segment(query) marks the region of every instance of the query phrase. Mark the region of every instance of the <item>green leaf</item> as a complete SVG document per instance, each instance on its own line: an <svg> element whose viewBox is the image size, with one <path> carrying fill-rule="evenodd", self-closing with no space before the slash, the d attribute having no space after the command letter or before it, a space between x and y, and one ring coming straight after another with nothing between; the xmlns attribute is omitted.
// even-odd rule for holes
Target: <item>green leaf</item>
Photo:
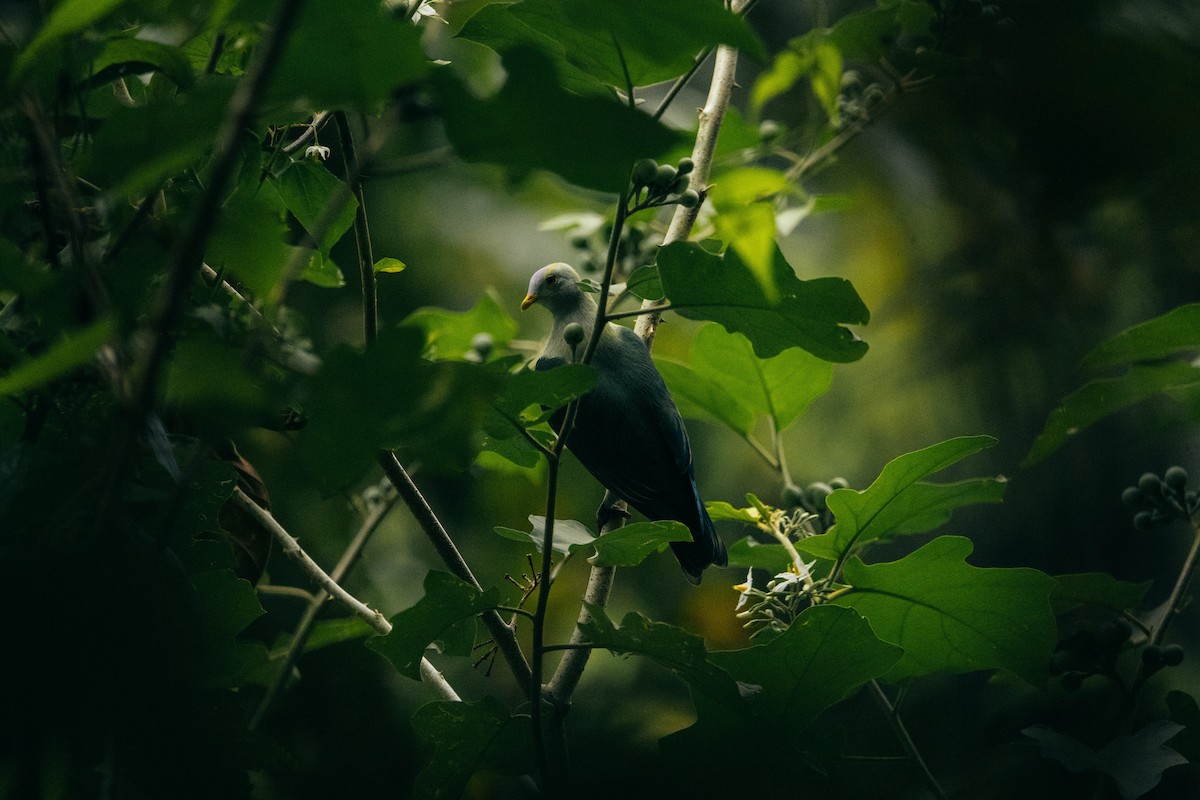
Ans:
<svg viewBox="0 0 1200 800"><path fill-rule="evenodd" d="M839 119L835 101L840 92L840 83L843 67L843 53L829 37L829 30L816 29L790 41L788 48L777 55L771 65L756 81L751 92L751 108L756 116L769 101L788 91L801 79L808 78L813 92L831 121Z"/></svg>
<svg viewBox="0 0 1200 800"><path fill-rule="evenodd" d="M332 259L317 249L294 247L289 247L289 253L299 250L307 250L307 259L304 263L304 267L299 276L304 281L323 288L339 288L345 285L345 278L340 268Z"/></svg>
<svg viewBox="0 0 1200 800"><path fill-rule="evenodd" d="M837 362L855 361L866 353L867 345L839 323L864 324L869 320L869 313L851 284L841 278L821 278L805 281L798 279L777 248L775 252L775 282L780 292L780 301L776 305L768 301L757 279L732 250L723 257L711 254L695 243L676 242L659 250L658 265L663 285L674 309L685 318L714 320L730 331L746 334L758 356L768 359L791 347L801 347L822 359Z"/></svg>
<svg viewBox="0 0 1200 800"><path fill-rule="evenodd" d="M423 307L412 312L401 324L425 331L427 353L429 357L443 359L462 359L475 350L474 340L478 334L490 335L494 347L503 348L517 334L518 324L503 307L495 289L488 288L481 294L473 307L463 313L432 307Z"/></svg>
<svg viewBox="0 0 1200 800"><path fill-rule="evenodd" d="M295 439L309 462L333 486L341 489L359 477L382 449L400 448L403 458L419 458L426 469L458 471L471 464L482 445L482 425L507 374L493 365L451 361L430 362L419 357L424 338L419 331L404 327L382 331L374 344L366 352L342 346L331 350L307 388L308 402L304 409L308 423Z"/></svg>
<svg viewBox="0 0 1200 800"><path fill-rule="evenodd" d="M578 626L593 645L607 649L616 654L635 654L648 657L685 681L691 689L694 697L701 694L712 703L743 713L746 709L739 687L727 672L710 661L702 638L680 628L663 623L651 621L636 612L628 612L617 629L601 608L589 606L593 619Z"/></svg>
<svg viewBox="0 0 1200 800"><path fill-rule="evenodd" d="M654 361L667 386L681 414L686 418L712 417L745 437L752 431L755 421L755 414L742 403L736 394L731 393L719 383L702 376L690 366L656 354Z"/></svg>
<svg viewBox="0 0 1200 800"><path fill-rule="evenodd" d="M196 667L201 685L212 688L235 688L252 681L266 685L272 673L267 648L258 641L238 641L237 635L265 612L249 582L237 578L232 569L212 569L191 575L190 582L198 615L197 619L200 657Z"/></svg>
<svg viewBox="0 0 1200 800"><path fill-rule="evenodd" d="M1178 307L1165 314L1127 329L1096 347L1083 359L1083 367L1093 370L1143 361L1152 361L1188 351L1200 349L1200 304L1191 304Z"/></svg>
<svg viewBox="0 0 1200 800"><path fill-rule="evenodd" d="M305 653L335 644L367 638L375 633L375 629L359 617L344 617L339 619L329 619L320 621L314 624L305 644Z"/></svg>
<svg viewBox="0 0 1200 800"><path fill-rule="evenodd" d="M595 534L583 523L569 519L555 519L553 546L554 551L566 555L578 549L592 547L596 540ZM545 536L545 516L530 515L529 519L533 527L529 532L498 526L494 528L495 532L506 538L526 544L532 542L538 552L542 552Z"/></svg>
<svg viewBox="0 0 1200 800"><path fill-rule="evenodd" d="M661 300L664 296L657 269L651 266L643 266L635 269L626 282L626 290L640 299L655 301Z"/></svg>
<svg viewBox="0 0 1200 800"><path fill-rule="evenodd" d="M398 273L403 271L408 267L405 263L397 259L389 257L385 257L376 261L372 268L375 273Z"/></svg>
<svg viewBox="0 0 1200 800"><path fill-rule="evenodd" d="M110 341L114 332L113 319L105 317L80 330L69 333L36 356L14 365L8 373L0 378L0 396L10 396L36 389L93 359L97 350Z"/></svg>
<svg viewBox="0 0 1200 800"><path fill-rule="evenodd" d="M778 430L783 430L793 423L815 399L828 391L832 381L832 364L799 348L788 349L770 358L758 358L749 339L741 334L725 332L719 325L711 324L701 328L692 342L689 359L692 366L701 376L712 380L737 397L754 412L770 417Z"/></svg>
<svg viewBox="0 0 1200 800"><path fill-rule="evenodd" d="M757 202L733 207L718 213L713 222L717 235L728 243L757 281L767 302L773 305L780 301L780 290L776 283L774 260L777 246L775 238L776 228L774 204L767 202Z"/></svg>
<svg viewBox="0 0 1200 800"><path fill-rule="evenodd" d="M548 370L539 371L527 369L508 375L502 392L495 401L497 409L510 418L517 419L523 410L536 405L546 410L533 420L525 420L532 425L547 418L555 410L592 390L596 383L596 369L588 365L576 364L563 364Z"/></svg>
<svg viewBox="0 0 1200 800"><path fill-rule="evenodd" d="M482 612L502 605L499 589L494 587L482 593L453 576L443 572L429 571L424 582L424 596L412 607L398 613L390 619L393 629L388 635L370 638L367 643L368 647L380 653L392 663L401 674L414 680L420 680L420 662L430 644L461 620L472 619Z"/></svg>
<svg viewBox="0 0 1200 800"><path fill-rule="evenodd" d="M680 141L680 135L642 113L608 96L582 96L566 92L557 82L553 65L539 52L524 48L509 52L503 60L508 79L496 97L478 99L444 71L435 76L447 135L460 155L468 161L494 163L522 172L532 169L547 169L582 187L616 193L625 188L633 162L642 157L656 158Z"/></svg>
<svg viewBox="0 0 1200 800"><path fill-rule="evenodd" d="M223 119L233 86L233 82L220 76L208 76L190 91L178 95L174 102L117 109L99 130L90 148L81 160L80 173L91 182L116 195L137 195L157 187L160 182L192 165L210 149L214 133ZM136 159L128 156L136 152Z"/></svg>
<svg viewBox="0 0 1200 800"><path fill-rule="evenodd" d="M1052 578L1036 570L1025 568L982 569L964 562L974 546L963 537L941 536L898 561L869 565L854 557L847 562L842 581L854 588L830 602L853 608L866 618L879 638L904 648L904 656L886 677L893 681L942 671L959 672L993 669L1008 670L1034 685L1045 684L1046 665L1055 643L1055 623L1048 597L1055 586Z"/></svg>
<svg viewBox="0 0 1200 800"><path fill-rule="evenodd" d="M890 48L901 33L920 35L929 33L929 27L936 17L933 5L915 0L890 0L879 4L879 7L847 15L838 21L827 33L829 41L837 47L845 59L866 59L874 61L887 56Z"/></svg>
<svg viewBox="0 0 1200 800"><path fill-rule="evenodd" d="M311 160L295 161L280 174L268 177L269 183L285 206L311 236L322 254L328 255L333 246L353 224L358 208L357 201L344 182L337 178L324 166ZM327 221L318 241L316 226L332 203L337 203L339 211Z"/></svg>
<svg viewBox="0 0 1200 800"><path fill-rule="evenodd" d="M797 545L798 549L821 558L839 559L873 541L886 540L898 534L922 532L945 522L953 509L969 504L1000 502L1005 486L1003 479L976 479L950 484L917 483L922 479L994 444L997 440L987 435L956 438L895 458L885 466L876 480L866 490L838 489L828 496L825 502L837 521L827 533L801 540Z"/></svg>
<svg viewBox="0 0 1200 800"><path fill-rule="evenodd" d="M1120 612L1137 609L1153 582L1134 583L1119 580L1107 573L1082 573L1053 576L1056 583L1051 599L1055 614L1062 614L1085 605L1097 606Z"/></svg>
<svg viewBox="0 0 1200 800"><path fill-rule="evenodd" d="M1147 365L1134 365L1122 376L1090 382L1068 395L1050 415L1043 430L1036 439L1023 463L1026 466L1041 462L1081 430L1107 416L1170 390L1194 387L1200 383L1200 369L1182 361L1163 364Z"/></svg>
<svg viewBox="0 0 1200 800"><path fill-rule="evenodd" d="M458 800L463 796L470 778L479 771L488 770L510 775L527 774L534 769L534 761L529 717L524 715L511 716L497 698L488 696L476 703L438 701L423 705L413 716L411 725L423 742L434 750L431 760L418 775L413 788L412 797L418 800Z"/></svg>
<svg viewBox="0 0 1200 800"><path fill-rule="evenodd" d="M120 77L157 71L171 79L176 85L185 90L191 87L195 80L195 75L189 60L182 50L153 40L136 38L117 38L107 42L92 63L92 72L87 85L98 86Z"/></svg>
<svg viewBox="0 0 1200 800"><path fill-rule="evenodd" d="M276 204L262 194L251 195L240 191L234 196L218 219L215 230L209 239L205 254L207 264L219 271L227 271L261 298L266 298L281 278L293 250L284 242L287 231L282 212Z"/></svg>
<svg viewBox="0 0 1200 800"><path fill-rule="evenodd" d="M695 752L723 752L740 760L760 752L761 741L754 737L731 736L731 731L768 730L773 741L802 747L809 743L812 722L825 710L858 691L867 682L886 673L900 658L903 651L876 638L867 622L853 611L828 605L807 608L786 631L766 645L711 654L709 661L728 672L745 691L747 708L739 709L742 719L713 712L707 697L696 697L699 718L694 726L666 737L661 743L665 752L685 760L703 775L706 770L727 769L727 763L705 765L695 764Z"/></svg>
<svg viewBox="0 0 1200 800"><path fill-rule="evenodd" d="M1046 725L1032 726L1020 731L1035 742L1044 757L1056 761L1071 772L1098 771L1107 774L1116 782L1118 791L1124 800L1135 800L1158 786L1165 770L1189 762L1186 758L1164 744L1183 729L1181 725L1165 720L1154 720L1134 734L1115 738L1098 752L1082 742L1059 733Z"/></svg>
<svg viewBox="0 0 1200 800"><path fill-rule="evenodd" d="M782 544L762 543L750 537L743 537L728 548L728 566L747 569L752 568L764 569L774 575L784 571L792 563L790 555Z"/></svg>
<svg viewBox="0 0 1200 800"><path fill-rule="evenodd" d="M634 523L601 535L592 542L597 552L589 561L596 567L636 566L653 552L661 552L672 542L692 542L692 535L686 526L679 522L666 520Z"/></svg>
<svg viewBox="0 0 1200 800"><path fill-rule="evenodd" d="M309 110L354 107L369 111L388 98L394 90L426 76L430 65L420 45L420 28L383 11L377 0L308 0L303 5L271 81L267 97L274 102L298 101Z"/></svg>
<svg viewBox="0 0 1200 800"><path fill-rule="evenodd" d="M526 0L522 3L489 5L469 20L459 35L503 53L519 45L534 45L552 59L567 88L585 93L602 84L626 89L627 77L636 87L669 80L686 71L699 50L721 42L756 54L761 52L761 45L743 18L729 13L718 0L662 0L651 5L633 0L617 0L601 4L571 0Z"/></svg>
<svg viewBox="0 0 1200 800"><path fill-rule="evenodd" d="M713 520L729 520L751 525L757 525L759 517L754 513L755 509L747 508L737 508L724 501L711 501L706 503L706 509Z"/></svg>

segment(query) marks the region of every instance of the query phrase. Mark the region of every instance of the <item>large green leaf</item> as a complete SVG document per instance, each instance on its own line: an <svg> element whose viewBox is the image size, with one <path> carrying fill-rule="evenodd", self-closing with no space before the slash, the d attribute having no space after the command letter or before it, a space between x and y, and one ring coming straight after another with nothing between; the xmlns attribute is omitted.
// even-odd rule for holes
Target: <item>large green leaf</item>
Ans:
<svg viewBox="0 0 1200 800"><path fill-rule="evenodd" d="M420 662L430 644L438 640L457 623L472 619L482 612L502 605L499 589L494 587L482 593L448 573L429 571L424 582L424 596L412 607L396 614L390 619L393 629L387 635L370 638L366 645L386 657L402 675L420 681ZM452 653L459 656L466 653Z"/></svg>
<svg viewBox="0 0 1200 800"><path fill-rule="evenodd" d="M378 0L307 0L303 5L270 84L268 96L271 101L299 101L312 110L351 106L370 111L399 87L423 77L430 65L420 47L420 29L382 10Z"/></svg>
<svg viewBox="0 0 1200 800"><path fill-rule="evenodd" d="M357 201L346 185L321 164L308 159L291 163L281 174L269 177L269 183L286 207L310 235L321 252L327 255L333 246L353 224L358 206ZM341 206L325 226L317 241L317 224L332 201Z"/></svg>
<svg viewBox="0 0 1200 800"><path fill-rule="evenodd" d="M1068 395L1050 415L1045 427L1034 442L1023 464L1032 465L1045 459L1079 431L1113 413L1172 390L1194 388L1200 385L1200 369L1182 360L1160 364L1133 366L1122 376L1090 382Z"/></svg>
<svg viewBox="0 0 1200 800"><path fill-rule="evenodd" d="M685 759L688 753L739 750L738 756L750 756L761 743L756 737L731 742L730 730L769 730L772 740L802 746L813 721L826 709L856 692L863 684L886 673L902 655L901 649L878 639L865 620L852 610L825 605L806 609L786 631L767 644L740 650L711 653L709 661L729 673L746 694L745 707L734 707L741 719L714 712L707 696L697 697L698 723L663 740L664 751ZM722 767L715 765L700 770Z"/></svg>
<svg viewBox="0 0 1200 800"><path fill-rule="evenodd" d="M496 407L510 417L516 418L523 410L535 405L544 408L547 412L537 415L536 419L544 419L552 411L585 394L595 387L596 373L594 366L580 364L563 364L548 370L535 370L525 369L507 376L501 393L496 400Z"/></svg>
<svg viewBox="0 0 1200 800"><path fill-rule="evenodd" d="M729 333L714 324L702 326L692 341L689 359L691 369L687 372L672 367L664 375L673 395L680 393L739 433L749 433L754 419L745 424L745 416L734 416L732 409L742 409L770 417L781 431L797 419L814 400L828 390L833 380L833 364L798 348L792 348L768 359L759 359L748 339L739 333ZM714 390L703 392L705 386L713 386ZM741 427L734 427L731 422L738 422Z"/></svg>
<svg viewBox="0 0 1200 800"><path fill-rule="evenodd" d="M445 359L461 359L474 350L477 336L487 334L493 347L503 347L517 334L518 324L503 307L500 299L494 289L489 288L481 294L473 307L467 311L457 312L435 307L423 307L412 312L401 324L418 328L425 332L429 357Z"/></svg>
<svg viewBox="0 0 1200 800"><path fill-rule="evenodd" d="M566 555L576 550L593 546L596 536L587 526L576 520L556 518L552 546L553 551ZM545 529L546 517L531 515L529 519L531 523L531 531L525 531L499 526L494 529L496 533L506 538L526 544L532 543L538 552L542 551L545 539Z"/></svg>
<svg viewBox="0 0 1200 800"><path fill-rule="evenodd" d="M16 84L27 69L32 67L39 58L50 46L67 36L81 31L97 22L123 5L127 0L64 0L55 6L37 33L16 59L12 70L11 83Z"/></svg>
<svg viewBox="0 0 1200 800"><path fill-rule="evenodd" d="M265 298L279 282L293 250L285 242L287 230L282 210L269 192L251 194L240 190L230 201L218 219L214 232L209 239L205 253L207 263L216 270L228 272L230 278L250 288L258 298Z"/></svg>
<svg viewBox="0 0 1200 800"><path fill-rule="evenodd" d="M663 286L674 310L688 318L714 320L731 332L740 332L749 339L756 354L763 358L770 358L789 348L800 347L827 361L846 362L857 360L865 354L868 345L841 324L867 324L869 312L850 283L841 278L819 278L806 281L799 280L776 247L774 280L779 292L779 303L770 302L752 271L731 251L722 256L714 255L695 243L676 242L659 250L657 262Z"/></svg>
<svg viewBox="0 0 1200 800"><path fill-rule="evenodd" d="M411 796L420 800L458 800L463 796L469 780L476 772L487 770L513 775L527 774L532 771L534 761L529 717L524 715L510 715L497 698L489 696L475 703L441 701L425 704L412 717L413 728L424 743L434 749L432 757L417 777Z"/></svg>
<svg viewBox="0 0 1200 800"><path fill-rule="evenodd" d="M1000 502L1006 484L1003 479L975 479L949 484L918 483L922 479L996 443L990 436L971 436L952 439L896 458L886 465L876 480L866 490L838 489L828 496L825 503L835 516L836 523L827 533L801 540L796 547L819 558L838 559L871 542L890 538L898 534L922 532L944 523L954 509L968 504Z"/></svg>
<svg viewBox="0 0 1200 800"><path fill-rule="evenodd" d="M87 85L97 86L120 77L136 75L156 71L166 75L182 89L189 89L194 82L195 76L191 64L184 52L178 48L148 39L122 37L108 41L92 63L92 72Z"/></svg>
<svg viewBox="0 0 1200 800"><path fill-rule="evenodd" d="M528 0L513 4L489 4L465 24L459 35L503 52L521 44L535 46L552 58L567 87L586 92L601 84L625 88L628 81L639 87L671 79L688 70L695 55L706 46L723 43L758 53L762 47L743 19L729 13L718 0L662 0L653 4L631 0L598 3L575 0Z"/></svg>
<svg viewBox="0 0 1200 800"><path fill-rule="evenodd" d="M671 395L682 415L689 418L710 417L724 424L734 431L745 436L753 430L756 419L755 414L742 401L738 394L732 393L720 383L702 375L691 366L664 356L654 355L654 361L669 389Z"/></svg>
<svg viewBox="0 0 1200 800"><path fill-rule="evenodd" d="M831 602L856 609L868 621L878 637L904 648L904 656L885 676L891 681L943 671L960 672L993 669L1008 670L1034 685L1044 684L1048 659L1055 643L1055 622L1049 599L1054 587L1054 579L1032 568L977 568L964 562L974 547L968 539L943 535L898 561L868 565L855 557L847 561L842 581L854 588Z"/></svg>
<svg viewBox="0 0 1200 800"><path fill-rule="evenodd" d="M774 575L783 572L792 562L791 556L782 544L762 543L751 537L744 537L728 547L728 567L757 568L764 569Z"/></svg>
<svg viewBox="0 0 1200 800"><path fill-rule="evenodd" d="M553 64L538 51L523 48L508 52L503 62L509 76L497 96L479 99L444 71L435 75L446 132L459 155L468 161L498 164L519 172L545 168L582 187L615 193L625 188L633 162L642 157L658 157L679 141L680 136L645 114L606 96L579 96L560 87Z"/></svg>

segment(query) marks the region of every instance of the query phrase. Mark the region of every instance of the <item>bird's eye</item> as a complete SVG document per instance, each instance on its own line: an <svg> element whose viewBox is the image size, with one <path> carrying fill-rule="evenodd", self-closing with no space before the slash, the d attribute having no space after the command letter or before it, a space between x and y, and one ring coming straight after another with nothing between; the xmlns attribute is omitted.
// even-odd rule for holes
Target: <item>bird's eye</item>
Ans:
<svg viewBox="0 0 1200 800"><path fill-rule="evenodd" d="M546 283L550 285L554 285L558 280L558 276L551 275L546 278Z"/></svg>

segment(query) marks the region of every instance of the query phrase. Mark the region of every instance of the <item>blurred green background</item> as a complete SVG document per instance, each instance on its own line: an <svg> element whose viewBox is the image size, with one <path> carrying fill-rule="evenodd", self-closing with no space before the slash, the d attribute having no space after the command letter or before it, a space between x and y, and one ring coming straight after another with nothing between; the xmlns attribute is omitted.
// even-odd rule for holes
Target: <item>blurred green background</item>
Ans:
<svg viewBox="0 0 1200 800"><path fill-rule="evenodd" d="M1165 401L1134 409L1086 430L1050 459L1030 469L1020 464L1051 409L1084 379L1077 362L1093 345L1122 329L1200 295L1200 5L1162 0L1018 0L998 3L1005 24L971 28L950 45L963 60L893 103L804 188L847 199L838 209L805 218L780 244L802 278L834 274L852 279L874 316L861 333L872 349L860 363L836 366L833 386L787 434L789 462L800 484L840 476L863 489L894 456L961 434L988 433L1000 444L946 476L1004 474L1011 482L1004 504L958 512L946 530L973 538L977 566L1035 566L1052 573L1099 570L1136 581L1173 576L1186 541L1179 531L1137 535L1118 497L1143 472L1178 463L1200 473L1195 432L1182 408ZM530 341L549 330L544 311L518 312L529 274L549 261L581 262L568 233L543 226L561 213L611 211L544 174L513 180L495 168L460 164L445 148L435 118L408 124L366 177L375 256L400 258L408 270L380 277L380 307L385 327L426 305L465 310L492 286ZM351 643L311 654L300 663L303 676L271 725L301 762L290 785L273 787L288 796L370 796L411 779L420 763L402 759L369 767L353 756L366 741L385 752L414 752L406 713L431 696L424 687L401 679L376 655ZM594 655L570 715L577 774L604 770L606 793L653 786L637 765L653 760L658 737L688 724L691 712L684 686L646 662ZM461 475L432 474L415 465L415 476L486 587L529 571L526 548L493 534L493 526L526 527L528 515L545 513L542 479L475 470ZM747 643L733 609L741 571L711 569L698 589L688 588L669 554L618 575L610 612L615 619L629 609L703 633L711 650ZM335 561L360 518L350 496L321 496L284 435L264 431L241 445L270 488L277 516L324 565ZM436 557L406 510L392 512L346 584L388 615L413 604ZM779 480L737 436L706 420L687 420L703 497L741 504L747 492L778 500ZM938 707L943 728L984 713L982 726L938 741L966 752L991 736L1004 755L1005 714L1018 718L1049 698L1013 712L1014 686L967 677L923 684L910 708ZM358 340L360 324L357 286L336 291L298 285L291 300L318 344ZM760 3L750 18L772 52L806 30L869 3ZM550 640L569 636L588 569L579 562L566 568L552 597ZM590 523L602 489L570 460L560 492L560 515ZM771 103L764 113L800 139L819 111L806 90L797 89ZM506 690L503 664L491 678L461 662L438 663L466 697ZM949 751L927 754L953 783L1004 769L1007 762L962 763ZM654 352L684 358L696 325L672 316L660 330ZM703 70L674 105L672 123L687 127L707 84ZM273 583L303 583L277 553L269 568ZM286 623L295 600L266 596L273 624ZM469 59L438 26L430 25L431 47ZM1173 634L1195 645L1200 625L1193 613L1180 618ZM604 766L616 741L627 747L622 775ZM738 83L748 88L762 66L742 58ZM1169 680L1195 684L1197 665L1188 661ZM917 740L936 723L919 717L908 720ZM722 522L727 543L746 533ZM849 64L874 80L878 66ZM475 788L483 797L491 790L483 777Z"/></svg>

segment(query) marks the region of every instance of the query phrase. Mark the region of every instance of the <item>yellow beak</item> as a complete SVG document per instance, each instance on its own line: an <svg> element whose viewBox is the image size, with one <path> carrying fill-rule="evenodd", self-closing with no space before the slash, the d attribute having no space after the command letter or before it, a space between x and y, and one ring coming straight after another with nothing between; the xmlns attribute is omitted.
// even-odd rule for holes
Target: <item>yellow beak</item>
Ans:
<svg viewBox="0 0 1200 800"><path fill-rule="evenodd" d="M539 299L535 294L527 294L521 303L521 309L522 311L526 310Z"/></svg>

